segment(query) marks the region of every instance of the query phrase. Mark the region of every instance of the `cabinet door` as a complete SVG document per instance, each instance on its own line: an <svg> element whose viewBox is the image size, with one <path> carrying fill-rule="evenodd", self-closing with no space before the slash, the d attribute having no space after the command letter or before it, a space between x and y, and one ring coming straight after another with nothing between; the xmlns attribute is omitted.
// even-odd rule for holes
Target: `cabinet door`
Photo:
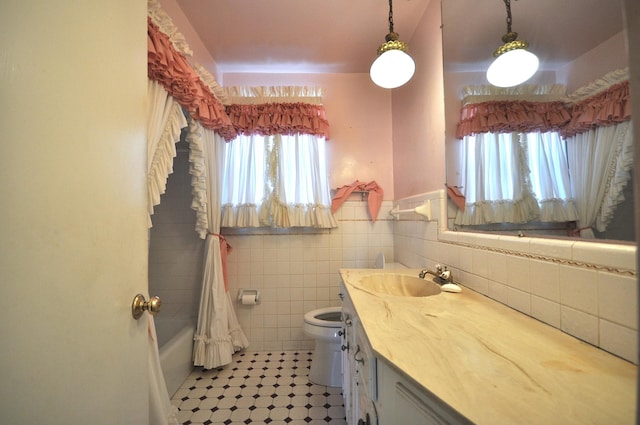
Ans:
<svg viewBox="0 0 640 425"><path fill-rule="evenodd" d="M375 406L375 401L377 398L377 360L372 351L361 323L358 321L354 327L355 347L352 349L355 366L355 375L358 398L357 408L358 406L357 424L377 425L377 414Z"/></svg>
<svg viewBox="0 0 640 425"><path fill-rule="evenodd" d="M414 425L448 425L449 423L440 415L428 405L426 401L411 391L406 385L401 382L396 382L395 389L395 405L396 417L399 424Z"/></svg>
<svg viewBox="0 0 640 425"><path fill-rule="evenodd" d="M355 362L352 349L355 345L355 331L354 322L356 319L353 306L343 285L341 288L342 310L342 385L344 400L346 419L348 425L357 425L358 403L357 387L355 379L356 374Z"/></svg>
<svg viewBox="0 0 640 425"><path fill-rule="evenodd" d="M423 389L417 387L406 378L398 373L383 361L378 361L378 384L379 396L378 403L379 425L391 425L395 424L410 425L441 425L472 424L468 420L435 398Z"/></svg>

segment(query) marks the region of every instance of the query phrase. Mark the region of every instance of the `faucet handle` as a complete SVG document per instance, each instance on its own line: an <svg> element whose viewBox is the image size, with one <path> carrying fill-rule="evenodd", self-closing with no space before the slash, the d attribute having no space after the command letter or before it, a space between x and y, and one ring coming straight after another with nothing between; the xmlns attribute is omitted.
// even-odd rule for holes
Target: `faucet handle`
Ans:
<svg viewBox="0 0 640 425"><path fill-rule="evenodd" d="M436 269L436 273L440 274L441 272L442 274L443 268L440 264L436 264L435 269Z"/></svg>

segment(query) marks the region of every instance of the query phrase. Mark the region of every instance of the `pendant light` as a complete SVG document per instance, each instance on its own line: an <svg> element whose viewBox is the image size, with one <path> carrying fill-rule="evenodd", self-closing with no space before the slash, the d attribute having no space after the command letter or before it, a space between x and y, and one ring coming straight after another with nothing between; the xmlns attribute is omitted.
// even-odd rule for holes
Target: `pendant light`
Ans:
<svg viewBox="0 0 640 425"><path fill-rule="evenodd" d="M539 65L539 61L536 55L526 50L529 44L525 41L517 40L518 33L511 31L512 18L510 4L510 0L504 0L507 12L507 33L502 37L503 45L496 49L493 55L496 58L489 67L487 71L487 80L493 85L499 87L510 87L518 85L526 81L534 75L537 70Z"/></svg>
<svg viewBox="0 0 640 425"><path fill-rule="evenodd" d="M407 54L408 48L407 44L398 39L398 34L394 32L393 17L392 0L389 0L389 32L385 38L386 42L379 46L377 50L377 57L372 64L370 70L370 77L375 84L381 87L390 89L401 86L411 79L415 71L415 63L411 57Z"/></svg>

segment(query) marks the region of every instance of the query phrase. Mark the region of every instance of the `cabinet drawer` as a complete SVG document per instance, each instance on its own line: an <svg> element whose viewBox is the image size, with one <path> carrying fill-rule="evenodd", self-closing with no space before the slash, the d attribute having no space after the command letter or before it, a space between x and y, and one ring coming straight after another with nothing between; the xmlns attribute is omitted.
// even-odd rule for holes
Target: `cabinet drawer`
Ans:
<svg viewBox="0 0 640 425"><path fill-rule="evenodd" d="M358 382L359 390L365 394L362 394L372 401L376 401L378 397L377 384L377 361L367 340L364 330L358 321L356 328L356 346L353 354L356 364L356 373Z"/></svg>

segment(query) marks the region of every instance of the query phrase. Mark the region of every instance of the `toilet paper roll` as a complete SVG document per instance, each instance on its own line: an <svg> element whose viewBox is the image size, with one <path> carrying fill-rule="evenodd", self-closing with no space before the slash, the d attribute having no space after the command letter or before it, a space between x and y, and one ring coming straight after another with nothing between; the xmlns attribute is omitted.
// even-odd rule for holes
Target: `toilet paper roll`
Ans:
<svg viewBox="0 0 640 425"><path fill-rule="evenodd" d="M246 295L242 295L241 302L242 305L255 305L256 303L256 295L254 294L244 294Z"/></svg>

